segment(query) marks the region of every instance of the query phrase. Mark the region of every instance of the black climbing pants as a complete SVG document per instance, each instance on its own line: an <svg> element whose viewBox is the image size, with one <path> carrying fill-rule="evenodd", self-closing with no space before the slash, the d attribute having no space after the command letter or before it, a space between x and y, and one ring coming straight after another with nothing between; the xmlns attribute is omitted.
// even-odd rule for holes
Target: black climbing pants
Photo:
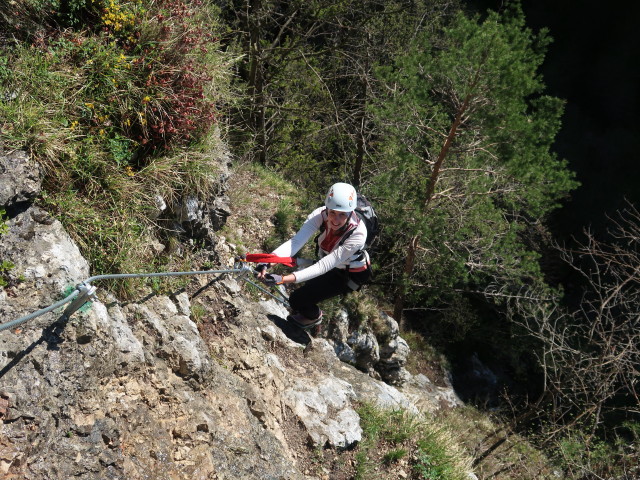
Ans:
<svg viewBox="0 0 640 480"><path fill-rule="evenodd" d="M349 272L336 268L320 276L309 280L291 293L289 300L290 305L293 311L297 312L309 319L314 319L319 318L321 311L317 303L331 298L348 293L367 283L371 277L371 268L360 272Z"/></svg>

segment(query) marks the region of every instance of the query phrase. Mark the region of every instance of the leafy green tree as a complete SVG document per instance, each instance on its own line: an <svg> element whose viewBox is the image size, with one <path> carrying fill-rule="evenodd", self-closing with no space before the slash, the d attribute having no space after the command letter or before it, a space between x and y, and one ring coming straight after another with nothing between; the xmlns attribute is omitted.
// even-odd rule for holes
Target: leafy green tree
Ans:
<svg viewBox="0 0 640 480"><path fill-rule="evenodd" d="M549 149L560 126L562 103L559 99L543 95L544 84L537 70L543 60L549 40L544 31L535 36L526 28L521 8L512 5L503 15L491 11L485 20L460 14L439 35L423 34L404 57L379 71L390 94L377 108L378 120L387 128L378 155L386 165L376 176L375 181L387 234L390 256L387 260L390 278L399 285L394 315L400 320L405 301L442 299L456 291L481 288L491 284L519 286L541 280L536 253L527 247L521 236L525 228L540 223L563 195L576 186L572 173Z"/></svg>
<svg viewBox="0 0 640 480"><path fill-rule="evenodd" d="M376 63L389 63L417 33L429 28L453 7L454 3L435 0L413 2L370 0L363 2L345 2L337 0L321 0L288 2L260 0L249 3L229 0L222 9L232 27L235 45L245 55L239 66L239 76L244 82L246 96L237 116L245 134L240 136L240 142L254 146L249 155L262 163L276 166L294 175L308 185L325 185L328 180L338 178L359 184L364 164L377 133L369 107L377 93L373 68Z"/></svg>

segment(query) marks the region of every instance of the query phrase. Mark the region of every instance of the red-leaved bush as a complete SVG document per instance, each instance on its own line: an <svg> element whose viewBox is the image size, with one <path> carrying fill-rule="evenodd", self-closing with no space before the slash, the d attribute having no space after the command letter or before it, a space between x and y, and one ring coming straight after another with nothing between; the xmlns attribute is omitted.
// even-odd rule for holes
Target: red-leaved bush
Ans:
<svg viewBox="0 0 640 480"><path fill-rule="evenodd" d="M216 111L214 101L206 96L205 91L212 77L207 72L206 57L210 46L216 40L200 16L203 8L200 0L190 1L188 5L180 0L161 0L152 4L153 11L146 12L147 18L136 30L124 36L115 31L112 26L105 26L107 32L118 37L124 51L133 58L130 78L134 82L139 101L137 108L127 112L120 122L126 135L143 147L142 151L147 154L190 143L209 129L216 120ZM139 155L141 161L147 155Z"/></svg>

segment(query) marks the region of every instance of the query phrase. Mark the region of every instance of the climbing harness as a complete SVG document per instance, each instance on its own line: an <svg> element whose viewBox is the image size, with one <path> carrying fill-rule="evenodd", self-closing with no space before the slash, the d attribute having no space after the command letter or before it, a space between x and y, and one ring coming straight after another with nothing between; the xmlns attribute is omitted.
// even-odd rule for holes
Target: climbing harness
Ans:
<svg viewBox="0 0 640 480"><path fill-rule="evenodd" d="M252 281L251 277L255 272L246 259L237 259L233 269L178 272L170 272L127 274L109 274L93 276L80 283L70 295L48 307L42 309L12 321L0 324L0 332L16 327L29 320L33 319L70 303L63 313L61 319L67 319L87 302L95 300L96 287L90 284L93 282L110 279L140 278L151 277L165 277L195 275L226 274L235 274L239 280L243 280L288 307L288 297L282 285L275 287L275 293Z"/></svg>

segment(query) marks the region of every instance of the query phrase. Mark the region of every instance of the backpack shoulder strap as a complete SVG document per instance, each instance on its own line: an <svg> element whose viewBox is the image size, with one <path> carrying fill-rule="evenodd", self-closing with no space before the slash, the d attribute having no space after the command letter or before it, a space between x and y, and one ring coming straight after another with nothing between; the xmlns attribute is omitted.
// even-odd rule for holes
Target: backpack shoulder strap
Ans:
<svg viewBox="0 0 640 480"><path fill-rule="evenodd" d="M328 219L328 215L326 206L320 211L322 222L318 230L318 234L314 238L313 242L316 246L316 257L319 258L320 250L319 238L326 229L326 223Z"/></svg>
<svg viewBox="0 0 640 480"><path fill-rule="evenodd" d="M340 246L342 246L346 241L354 232L360 224L361 220L360 216L354 211L352 214L355 218L356 219L356 223L355 227L348 230L345 233L340 240L338 244Z"/></svg>

